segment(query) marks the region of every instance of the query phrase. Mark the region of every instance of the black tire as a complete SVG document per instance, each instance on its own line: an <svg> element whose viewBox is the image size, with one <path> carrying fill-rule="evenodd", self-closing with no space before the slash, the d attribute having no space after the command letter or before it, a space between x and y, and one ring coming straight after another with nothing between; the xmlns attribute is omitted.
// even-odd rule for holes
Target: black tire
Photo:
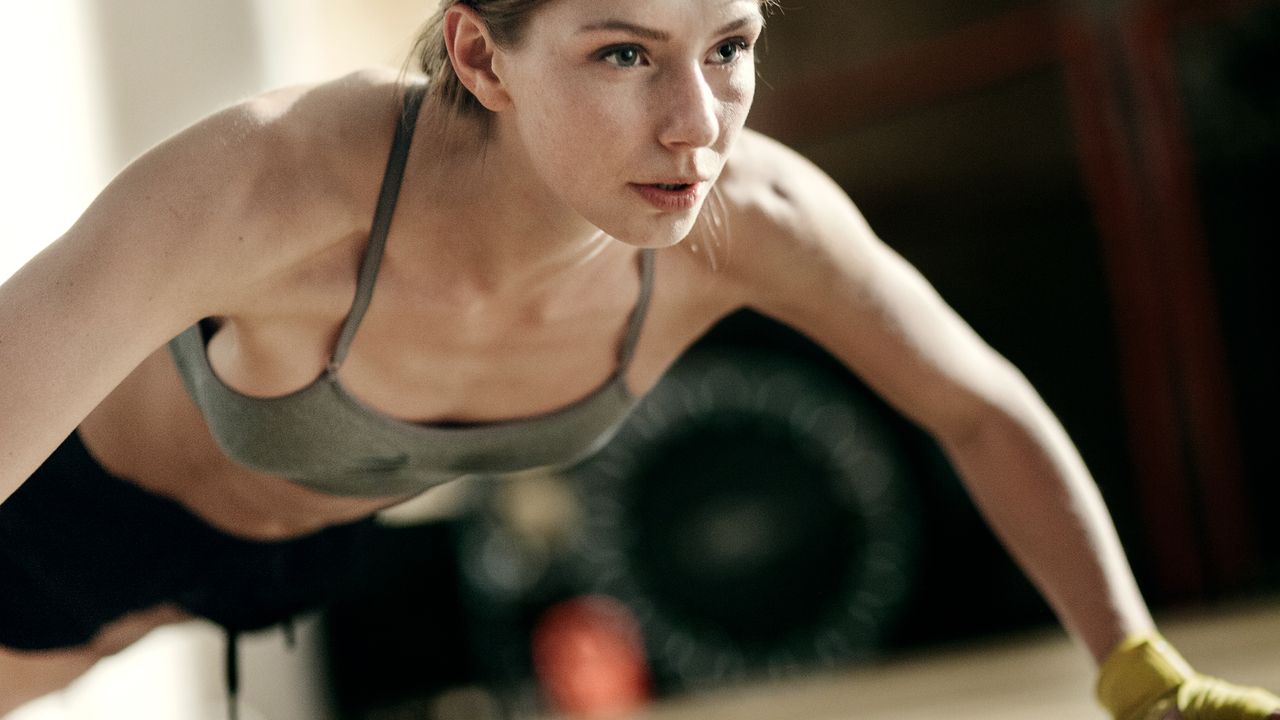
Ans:
<svg viewBox="0 0 1280 720"><path fill-rule="evenodd" d="M628 605L640 621L656 676L665 691L718 685L752 677L788 675L816 668L841 665L874 655L908 599L916 573L920 509L897 427L878 400L814 364L774 351L699 351L683 358L645 399L606 450L573 470L572 480L586 515L575 553L584 588L614 596Z"/></svg>

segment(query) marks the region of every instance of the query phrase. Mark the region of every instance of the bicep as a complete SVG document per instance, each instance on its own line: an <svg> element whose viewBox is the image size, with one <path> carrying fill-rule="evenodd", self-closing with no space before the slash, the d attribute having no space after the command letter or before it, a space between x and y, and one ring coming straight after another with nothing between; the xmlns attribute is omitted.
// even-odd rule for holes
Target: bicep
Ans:
<svg viewBox="0 0 1280 720"><path fill-rule="evenodd" d="M767 257L753 259L783 271L754 273L760 310L796 328L829 350L896 408L939 438L961 437L998 408L1010 409L1028 390L1023 376L974 332L914 267L880 240L871 230L848 196L814 168L804 191L790 194L802 200L785 212L794 214L785 222L760 224L778 237L757 242Z"/></svg>
<svg viewBox="0 0 1280 720"><path fill-rule="evenodd" d="M49 247L0 288L0 430L0 499L7 496L114 386L156 346L163 342L162 335L178 324L177 304L161 309L166 296L164 289L131 287L107 276L113 263L96 264L96 253L83 253L70 236ZM151 303L138 295L147 295L159 302Z"/></svg>
<svg viewBox="0 0 1280 720"><path fill-rule="evenodd" d="M197 317L218 313L218 304L243 278L249 267L237 267L244 259L219 262L218 256L234 249L238 235L231 219L243 204L242 170L235 167L240 151L226 149L225 119L208 121L161 145L131 165L104 190L73 227L0 286L0 500L16 489L70 431L142 360Z"/></svg>

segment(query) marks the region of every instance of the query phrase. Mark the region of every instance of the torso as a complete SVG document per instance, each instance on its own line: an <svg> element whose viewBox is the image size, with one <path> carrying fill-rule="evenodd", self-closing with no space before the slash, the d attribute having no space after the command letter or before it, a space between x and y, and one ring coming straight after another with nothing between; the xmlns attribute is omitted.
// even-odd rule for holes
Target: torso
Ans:
<svg viewBox="0 0 1280 720"><path fill-rule="evenodd" d="M340 375L346 388L374 409L404 420L480 422L538 415L570 404L597 389L615 369L617 345L639 289L635 248L618 243L544 296L525 303L455 307L424 291L419 276L392 250L402 243L431 242L416 231L413 212L397 213L372 304ZM79 431L88 448L109 471L181 503L220 528L237 535L263 539L295 536L367 515L403 499L336 497L251 471L224 457L184 388L166 347L152 354L83 421ZM228 386L255 396L281 395L308 384L323 370L351 301L366 235L344 230L255 292L254 301L223 321L208 347L211 365ZM680 354L719 319L744 304L740 291L686 244L658 251L652 303L625 382L633 394L645 393ZM342 211L343 218L371 213L388 144L372 141L350 172L370 178ZM411 177L401 192L403 197L414 192ZM736 182L729 167L720 183ZM390 107L384 124L394 123Z"/></svg>

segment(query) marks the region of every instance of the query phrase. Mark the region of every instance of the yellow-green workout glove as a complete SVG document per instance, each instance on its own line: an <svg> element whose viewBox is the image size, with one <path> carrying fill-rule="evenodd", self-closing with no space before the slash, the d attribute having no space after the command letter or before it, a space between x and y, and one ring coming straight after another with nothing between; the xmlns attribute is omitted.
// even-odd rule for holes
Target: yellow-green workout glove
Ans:
<svg viewBox="0 0 1280 720"><path fill-rule="evenodd" d="M1280 697L1261 689L1242 687L1199 674L1157 633L1132 636L1116 648L1100 668L1097 692L1100 701L1116 720L1161 720L1171 710L1177 709L1186 720L1280 720Z"/></svg>

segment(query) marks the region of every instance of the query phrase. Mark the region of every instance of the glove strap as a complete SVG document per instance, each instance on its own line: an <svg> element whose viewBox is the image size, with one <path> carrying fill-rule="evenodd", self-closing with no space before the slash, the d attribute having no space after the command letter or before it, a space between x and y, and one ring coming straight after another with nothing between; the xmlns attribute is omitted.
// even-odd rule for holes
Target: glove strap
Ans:
<svg viewBox="0 0 1280 720"><path fill-rule="evenodd" d="M1189 665L1163 637L1153 631L1128 637L1115 649L1101 666L1096 690L1099 701L1117 720L1145 720L1144 713L1162 699L1172 694L1195 674Z"/></svg>

